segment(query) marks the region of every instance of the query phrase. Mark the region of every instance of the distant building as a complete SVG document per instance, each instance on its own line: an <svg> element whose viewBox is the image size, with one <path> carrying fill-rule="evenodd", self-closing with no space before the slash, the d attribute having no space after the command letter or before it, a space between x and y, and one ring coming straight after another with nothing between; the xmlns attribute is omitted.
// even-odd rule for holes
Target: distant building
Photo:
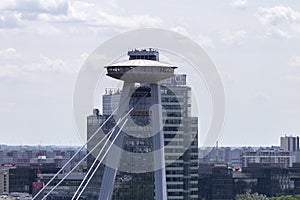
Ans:
<svg viewBox="0 0 300 200"><path fill-rule="evenodd" d="M237 171L233 171L233 177L234 183L233 190L234 196L238 194L253 193L254 193L255 189L257 186L257 178L253 177L252 174L248 173L244 173L243 171L239 170Z"/></svg>
<svg viewBox="0 0 300 200"><path fill-rule="evenodd" d="M32 183L37 181L38 179L38 175L42 173L57 173L59 169L58 167L57 169L55 163L32 163L30 164L26 163L22 163L24 164L19 164L12 168L9 168L9 192L25 193L32 194Z"/></svg>
<svg viewBox="0 0 300 200"><path fill-rule="evenodd" d="M237 148L235 148L231 150L230 153L230 158L229 165L234 168L238 167L242 167L242 150Z"/></svg>
<svg viewBox="0 0 300 200"><path fill-rule="evenodd" d="M293 167L289 169L290 173L290 177L293 182L294 182L294 186L292 194L295 195L300 194L300 164L299 162L297 163L293 163Z"/></svg>
<svg viewBox="0 0 300 200"><path fill-rule="evenodd" d="M290 169L282 167L280 164L270 164L252 163L247 167L243 168L243 173L250 175L250 177L256 179L257 183L254 185L253 184L252 193L258 192L256 193L268 195L268 197L286 195L292 194L292 191L294 187L294 182L291 180L289 170Z"/></svg>
<svg viewBox="0 0 300 200"><path fill-rule="evenodd" d="M278 149L260 149L256 150L251 150L243 151L242 160L243 158L243 167L248 167L250 163L270 164L279 164L286 168L291 167L296 160L296 156L291 152Z"/></svg>
<svg viewBox="0 0 300 200"><path fill-rule="evenodd" d="M217 162L222 162L226 163L231 167L235 168L236 167L241 167L242 165L242 149L240 148L223 147L219 147L218 149L215 147L211 148L200 148L199 151L199 162L202 163L215 163L216 161L216 159L218 159Z"/></svg>
<svg viewBox="0 0 300 200"><path fill-rule="evenodd" d="M286 136L280 138L280 145L281 149L283 149L285 151L294 152L299 151L299 137L297 136L288 136L284 135Z"/></svg>
<svg viewBox="0 0 300 200"><path fill-rule="evenodd" d="M23 165L25 166L31 164L55 163L57 168L61 168L75 153L78 147L69 147L47 146L4 146L2 145L0 149L0 164L12 164ZM71 162L69 166L64 170L70 170L71 166L76 165L86 154L86 150L81 150L77 155Z"/></svg>
<svg viewBox="0 0 300 200"><path fill-rule="evenodd" d="M72 173L54 190L47 196L47 200L68 200L72 199L73 196L83 179L85 175L84 173ZM56 174L39 174L39 178L40 182L36 182L33 184L34 188L44 186L37 183L46 183ZM56 179L45 188L43 192L42 196L48 193L66 174L59 174ZM80 199L82 200L84 199L88 199L83 195L81 195Z"/></svg>
<svg viewBox="0 0 300 200"><path fill-rule="evenodd" d="M31 194L32 192L32 182L34 182L35 181L37 177L36 174L36 170L32 168L26 167L16 167L18 168L13 168L9 169L9 190L10 192L27 193Z"/></svg>
<svg viewBox="0 0 300 200"><path fill-rule="evenodd" d="M198 189L199 193L199 199L206 198L204 199L211 200L230 200L234 199L233 188L233 183L232 170L227 167L229 166L223 163L215 163L213 164L200 164L199 167Z"/></svg>
<svg viewBox="0 0 300 200"><path fill-rule="evenodd" d="M205 198L207 200L228 200L234 199L237 194L256 193L267 195L268 197L286 195L292 195L299 194L300 184L300 170L299 166L291 168L285 168L278 164L270 164L252 163L241 171L237 171L230 168L225 164L219 163L213 163L209 164L199 164L199 199Z"/></svg>
<svg viewBox="0 0 300 200"><path fill-rule="evenodd" d="M40 190L42 190L44 187L45 183L43 182L37 181L39 182L33 182L32 185L32 196L35 197L36 200L43 200L41 199L45 196L44 195L42 191L40 194L38 194Z"/></svg>
<svg viewBox="0 0 300 200"><path fill-rule="evenodd" d="M22 193L12 192L14 193L0 195L0 200L30 200L32 199L32 195L31 195L27 193Z"/></svg>
<svg viewBox="0 0 300 200"><path fill-rule="evenodd" d="M9 192L9 169L0 169L0 194L8 194Z"/></svg>

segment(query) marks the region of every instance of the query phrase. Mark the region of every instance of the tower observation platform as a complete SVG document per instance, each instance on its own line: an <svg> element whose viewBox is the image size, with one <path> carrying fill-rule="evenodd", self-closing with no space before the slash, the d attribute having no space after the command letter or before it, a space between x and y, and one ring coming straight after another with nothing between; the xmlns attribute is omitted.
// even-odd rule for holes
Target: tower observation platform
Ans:
<svg viewBox="0 0 300 200"><path fill-rule="evenodd" d="M155 194L155 199L160 200L167 200L166 173L164 169L165 165L165 157L163 148L164 144L163 123L161 101L161 88L158 82L167 78L174 76L174 72L177 67L173 65L161 62L159 62L159 55L157 51L152 49L146 50L147 49L139 50L136 49L128 52L129 60L119 62L106 66L107 72L107 76L124 81L121 95L117 112L116 121L120 120L126 113L128 107L131 94L130 91L133 91L135 83L147 83L150 85L151 101L151 105L161 105L159 106L154 106L151 112L151 121L153 141L153 149L160 150L159 153L154 153L153 158ZM118 169L106 165L104 169L99 196L99 200L105 199L106 200L110 200L112 196L116 175ZM107 163L108 162L120 164L121 152L110 150L106 158ZM117 135L118 130L115 130L112 135L116 135L114 144L120 147L124 147L124 134Z"/></svg>
<svg viewBox="0 0 300 200"><path fill-rule="evenodd" d="M129 51L128 54L130 56L128 61L124 61L115 63L106 67L107 69L107 76L117 79L130 82L145 83L152 83L174 76L174 71L177 67L173 65L166 63L158 61L158 52L154 51L151 49L148 51L141 50L143 51L134 50L136 51ZM141 59L146 58L148 59Z"/></svg>
<svg viewBox="0 0 300 200"><path fill-rule="evenodd" d="M107 69L107 75L113 78L118 79L125 81L141 83L152 83L174 76L174 71L177 67L174 66L169 64L157 61L141 59L131 59L131 60L119 62L106 67Z"/></svg>

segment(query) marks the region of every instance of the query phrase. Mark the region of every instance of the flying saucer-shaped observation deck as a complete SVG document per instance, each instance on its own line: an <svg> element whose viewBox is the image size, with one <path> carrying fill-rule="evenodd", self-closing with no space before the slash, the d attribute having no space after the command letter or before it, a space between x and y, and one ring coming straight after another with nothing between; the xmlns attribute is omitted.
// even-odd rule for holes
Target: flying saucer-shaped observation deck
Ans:
<svg viewBox="0 0 300 200"><path fill-rule="evenodd" d="M157 61L142 59L134 59L132 60L124 61L115 63L110 65L106 67L107 69L107 76L117 79L130 82L143 83L150 83L157 82L164 79L174 76L174 71L177 67L173 65Z"/></svg>

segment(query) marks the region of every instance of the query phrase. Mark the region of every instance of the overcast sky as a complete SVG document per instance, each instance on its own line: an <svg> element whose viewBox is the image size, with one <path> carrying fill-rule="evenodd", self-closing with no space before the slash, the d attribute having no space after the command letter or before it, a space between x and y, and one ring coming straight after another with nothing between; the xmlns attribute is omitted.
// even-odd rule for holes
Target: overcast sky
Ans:
<svg viewBox="0 0 300 200"><path fill-rule="evenodd" d="M125 31L147 27L157 27L176 31L192 38L203 47L214 62L223 79L226 95L226 118L219 144L239 146L258 145L279 145L279 136L286 134L300 135L300 5L298 1L221 0L205 1L182 1L166 0L138 1L134 0L114 1L27 0L0 0L0 139L1 144L65 144L79 145L80 141L73 124L72 100L73 88L78 70L89 53L106 40Z"/></svg>

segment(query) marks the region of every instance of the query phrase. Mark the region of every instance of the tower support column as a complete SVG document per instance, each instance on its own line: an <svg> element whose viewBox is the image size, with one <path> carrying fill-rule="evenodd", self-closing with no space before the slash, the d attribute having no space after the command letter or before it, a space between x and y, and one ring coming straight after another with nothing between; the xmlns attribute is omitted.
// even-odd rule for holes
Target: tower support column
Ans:
<svg viewBox="0 0 300 200"><path fill-rule="evenodd" d="M112 168L108 166L105 166L100 189L98 200L111 200L113 192L116 174L117 172L117 167L116 168ZM124 82L123 88L120 99L119 104L119 106L115 120L117 124L119 119L120 119L129 111L130 92L134 87L134 83L130 82ZM119 166L119 164L122 152L119 150L114 150L111 148L106 156L107 162L112 163L113 163L113 167L114 166ZM123 149L124 143L123 145L124 139L124 134L121 132L115 140L113 145L116 145ZM112 138L116 137L119 130L119 126L120 128L124 122L124 119L117 128L114 130L112 134Z"/></svg>
<svg viewBox="0 0 300 200"><path fill-rule="evenodd" d="M163 123L162 113L161 100L161 88L159 84L155 83L151 83L150 85L151 91L151 101L154 106L153 105L151 120L152 124L153 138L153 151L156 151L160 153L154 153L154 169L158 169L154 171L155 185L155 199L158 200L167 200L166 174L165 169L165 163L164 146Z"/></svg>

